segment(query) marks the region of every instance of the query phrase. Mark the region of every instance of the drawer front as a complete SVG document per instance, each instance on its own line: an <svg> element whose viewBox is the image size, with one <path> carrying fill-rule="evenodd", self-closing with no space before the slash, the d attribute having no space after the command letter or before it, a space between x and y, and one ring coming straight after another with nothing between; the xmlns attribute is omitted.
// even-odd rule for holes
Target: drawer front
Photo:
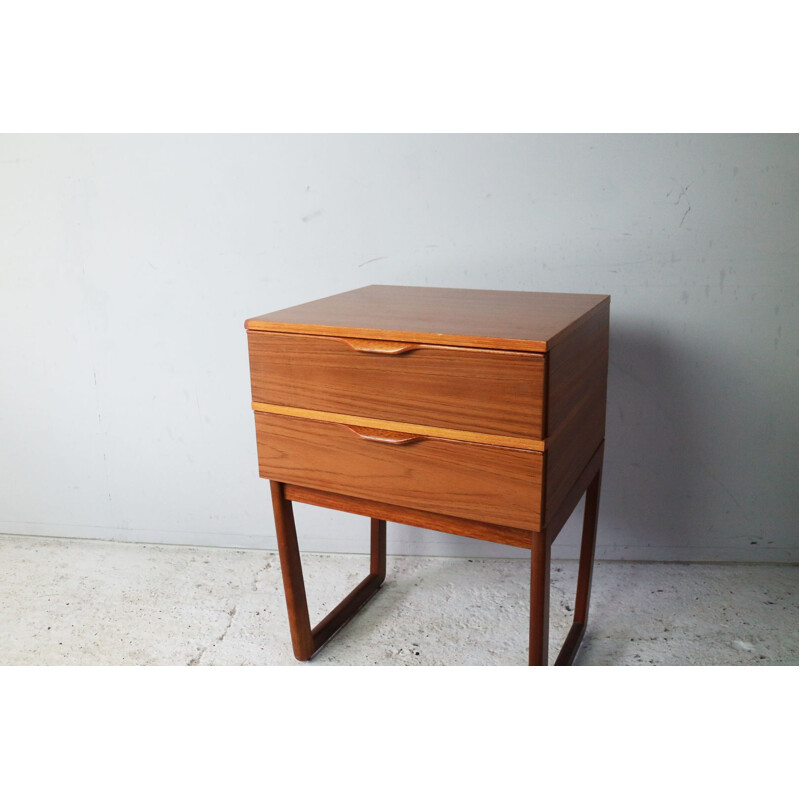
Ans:
<svg viewBox="0 0 800 800"><path fill-rule="evenodd" d="M540 523L542 472L542 454L534 451L393 433L260 412L255 412L260 476L272 480L458 517L531 530L539 530Z"/></svg>
<svg viewBox="0 0 800 800"><path fill-rule="evenodd" d="M248 331L253 402L292 407L443 428L535 439L542 439L544 357L538 354L440 346Z"/></svg>

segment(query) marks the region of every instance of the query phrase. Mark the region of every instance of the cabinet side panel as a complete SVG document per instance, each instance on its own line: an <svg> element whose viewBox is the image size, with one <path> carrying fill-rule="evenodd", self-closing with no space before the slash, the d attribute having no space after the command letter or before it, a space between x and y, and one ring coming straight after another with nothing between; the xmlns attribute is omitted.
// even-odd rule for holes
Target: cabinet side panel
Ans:
<svg viewBox="0 0 800 800"><path fill-rule="evenodd" d="M548 352L547 377L546 381L547 393L546 436L552 436L570 418L592 389L601 383L606 386L609 328L609 303L605 302L597 306L567 337Z"/></svg>
<svg viewBox="0 0 800 800"><path fill-rule="evenodd" d="M603 304L574 333L548 353L549 370L548 391L548 429L544 499L544 512L545 524L554 515L605 435L605 429L609 330L608 326L609 314L608 304Z"/></svg>

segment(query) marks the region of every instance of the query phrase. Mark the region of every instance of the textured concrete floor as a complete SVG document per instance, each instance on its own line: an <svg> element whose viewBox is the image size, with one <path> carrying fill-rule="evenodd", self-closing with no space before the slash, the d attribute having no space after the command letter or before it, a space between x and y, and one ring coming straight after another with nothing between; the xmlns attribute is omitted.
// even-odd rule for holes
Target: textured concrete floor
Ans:
<svg viewBox="0 0 800 800"><path fill-rule="evenodd" d="M0 535L0 665L297 665L292 655L277 554L265 551L127 544ZM797 567L760 565L692 565L598 562L595 567L589 630L577 660L583 665L798 665L798 580ZM376 597L308 665L524 665L527 659L529 565L526 559L474 559L389 556L387 581ZM364 576L368 561L363 555L303 555L313 625ZM551 662L569 627L577 570L576 562L555 561L552 568L551 613Z"/></svg>

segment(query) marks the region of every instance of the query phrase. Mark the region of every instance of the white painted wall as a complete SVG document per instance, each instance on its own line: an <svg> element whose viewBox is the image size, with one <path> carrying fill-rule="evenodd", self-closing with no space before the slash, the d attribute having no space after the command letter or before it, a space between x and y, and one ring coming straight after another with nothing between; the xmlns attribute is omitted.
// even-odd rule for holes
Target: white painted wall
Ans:
<svg viewBox="0 0 800 800"><path fill-rule="evenodd" d="M258 479L243 319L369 283L386 283L612 294L612 331L606 464L598 550L599 558L711 560L795 560L797 556L798 139L793 135L518 135L2 136L0 145L0 532L262 548L275 548L267 483ZM305 549L363 551L367 545L366 522L332 512L301 507L297 516ZM392 552L508 556L521 551L392 524L389 543ZM555 556L575 556L578 513L559 538Z"/></svg>

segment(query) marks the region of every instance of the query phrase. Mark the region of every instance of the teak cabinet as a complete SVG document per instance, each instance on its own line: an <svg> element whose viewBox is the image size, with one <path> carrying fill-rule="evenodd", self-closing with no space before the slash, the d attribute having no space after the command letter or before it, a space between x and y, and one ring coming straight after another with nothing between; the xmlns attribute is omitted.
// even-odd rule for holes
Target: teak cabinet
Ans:
<svg viewBox="0 0 800 800"><path fill-rule="evenodd" d="M260 477L269 479L294 653L299 660L308 660L378 590L385 576L387 520L531 549L531 614L529 664L548 664L549 574L551 544L585 492L586 501L574 623L555 664L572 664L586 625L597 519L604 438L610 302L609 296L388 286L370 286L246 320ZM371 517L370 573L327 617L311 629L291 501L299 501Z"/></svg>

